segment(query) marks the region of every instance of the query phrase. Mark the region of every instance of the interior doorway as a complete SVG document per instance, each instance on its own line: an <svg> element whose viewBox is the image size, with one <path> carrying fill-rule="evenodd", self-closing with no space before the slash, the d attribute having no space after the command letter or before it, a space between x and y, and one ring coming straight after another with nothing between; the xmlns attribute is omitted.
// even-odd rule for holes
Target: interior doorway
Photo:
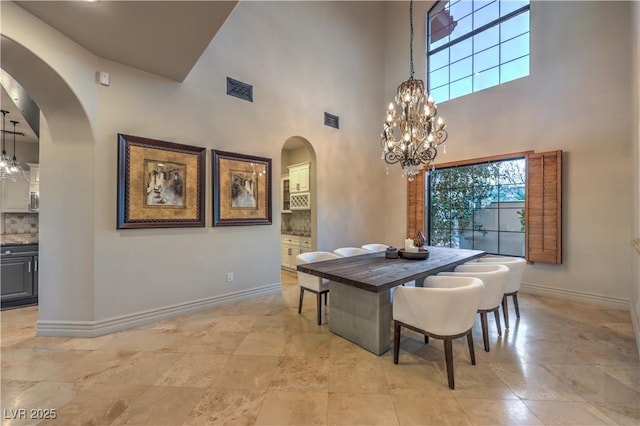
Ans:
<svg viewBox="0 0 640 426"><path fill-rule="evenodd" d="M296 256L301 253L317 250L317 191L316 176L317 164L315 152L312 145L306 138L299 136L292 136L284 142L281 152L281 164L279 184L280 192L280 201L277 211L281 216L281 267L286 270L295 270Z"/></svg>

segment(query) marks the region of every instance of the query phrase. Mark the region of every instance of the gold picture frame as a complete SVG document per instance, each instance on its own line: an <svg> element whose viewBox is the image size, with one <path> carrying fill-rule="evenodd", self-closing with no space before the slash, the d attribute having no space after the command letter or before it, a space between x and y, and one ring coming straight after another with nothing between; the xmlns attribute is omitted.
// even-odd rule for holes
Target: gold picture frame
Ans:
<svg viewBox="0 0 640 426"><path fill-rule="evenodd" d="M272 224L271 160L272 159L228 152L212 149L213 167L212 175L213 183L213 226L260 225Z"/></svg>
<svg viewBox="0 0 640 426"><path fill-rule="evenodd" d="M204 200L206 148L198 147L122 134L118 134L118 162L117 229L188 227L205 227L205 207Z"/></svg>

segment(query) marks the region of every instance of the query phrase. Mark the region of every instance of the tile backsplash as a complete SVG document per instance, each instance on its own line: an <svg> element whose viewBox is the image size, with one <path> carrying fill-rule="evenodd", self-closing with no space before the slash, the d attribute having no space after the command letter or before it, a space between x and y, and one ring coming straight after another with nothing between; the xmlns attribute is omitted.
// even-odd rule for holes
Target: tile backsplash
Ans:
<svg viewBox="0 0 640 426"><path fill-rule="evenodd" d="M294 210L290 213L283 213L282 216L281 232L286 234L305 235L311 235L311 210Z"/></svg>
<svg viewBox="0 0 640 426"><path fill-rule="evenodd" d="M38 221L39 215L36 213L2 213L2 234L38 234Z"/></svg>

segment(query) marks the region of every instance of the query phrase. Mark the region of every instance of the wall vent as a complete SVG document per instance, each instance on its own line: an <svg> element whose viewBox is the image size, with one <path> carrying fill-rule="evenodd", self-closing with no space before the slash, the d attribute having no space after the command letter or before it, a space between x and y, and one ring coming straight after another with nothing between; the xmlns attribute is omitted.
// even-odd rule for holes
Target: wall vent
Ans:
<svg viewBox="0 0 640 426"><path fill-rule="evenodd" d="M227 94L253 103L253 86L249 84L227 77Z"/></svg>
<svg viewBox="0 0 640 426"><path fill-rule="evenodd" d="M339 116L330 114L330 113L325 112L324 115L324 124L327 126L332 127L336 129L339 129Z"/></svg>

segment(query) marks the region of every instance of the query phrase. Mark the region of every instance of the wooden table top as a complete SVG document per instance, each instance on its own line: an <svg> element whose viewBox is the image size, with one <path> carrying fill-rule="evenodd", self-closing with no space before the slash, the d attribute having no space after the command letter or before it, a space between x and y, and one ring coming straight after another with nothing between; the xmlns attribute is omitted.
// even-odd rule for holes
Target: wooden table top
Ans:
<svg viewBox="0 0 640 426"><path fill-rule="evenodd" d="M452 270L456 266L487 254L483 251L463 249L454 249L428 246L430 254L427 260L414 260L401 258L393 259L387 259L384 252L380 252L298 265L296 270L373 292L382 292L395 286L441 272Z"/></svg>

